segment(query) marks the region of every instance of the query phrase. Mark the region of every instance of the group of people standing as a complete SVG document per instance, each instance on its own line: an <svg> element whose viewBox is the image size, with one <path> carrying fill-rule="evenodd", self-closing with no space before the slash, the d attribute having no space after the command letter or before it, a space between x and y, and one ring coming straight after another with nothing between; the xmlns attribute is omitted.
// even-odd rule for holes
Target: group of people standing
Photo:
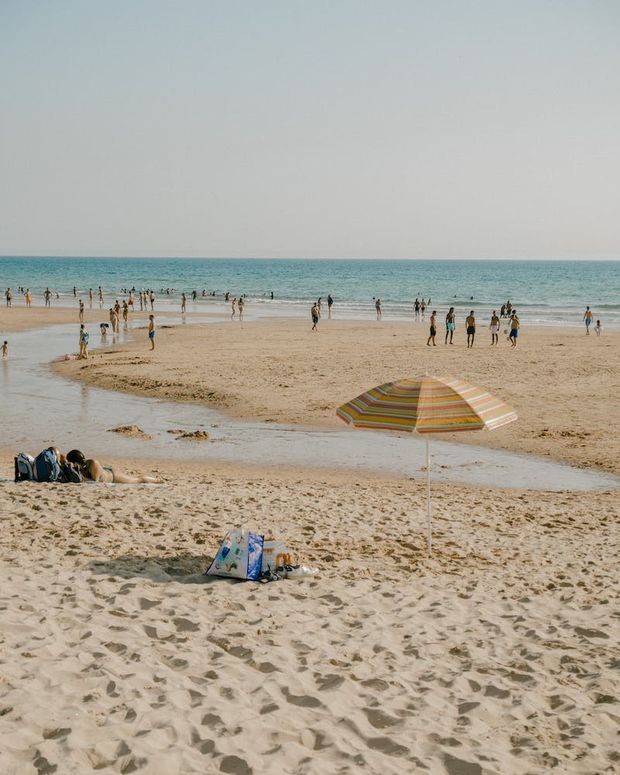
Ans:
<svg viewBox="0 0 620 775"><path fill-rule="evenodd" d="M454 307L450 307L445 319L445 333L444 344L453 344L453 338L456 327L456 315ZM471 310L465 321L465 326L467 338L467 349L474 347L477 326L475 311ZM516 347L519 334L520 322L516 310L512 309L509 321L510 330L508 338L512 347ZM495 309L493 310L489 325L489 330L491 334L491 346L498 344L501 321ZM430 330L426 346L436 346L437 322L437 311L433 310L430 320Z"/></svg>

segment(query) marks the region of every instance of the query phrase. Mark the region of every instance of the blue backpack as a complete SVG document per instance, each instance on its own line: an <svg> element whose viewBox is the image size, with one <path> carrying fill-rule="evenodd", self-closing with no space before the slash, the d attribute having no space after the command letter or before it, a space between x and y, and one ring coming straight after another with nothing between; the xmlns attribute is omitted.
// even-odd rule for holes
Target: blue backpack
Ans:
<svg viewBox="0 0 620 775"><path fill-rule="evenodd" d="M61 472L61 469L56 455L52 448L47 448L40 453L35 459L34 466L36 478L38 482L54 482L58 480Z"/></svg>

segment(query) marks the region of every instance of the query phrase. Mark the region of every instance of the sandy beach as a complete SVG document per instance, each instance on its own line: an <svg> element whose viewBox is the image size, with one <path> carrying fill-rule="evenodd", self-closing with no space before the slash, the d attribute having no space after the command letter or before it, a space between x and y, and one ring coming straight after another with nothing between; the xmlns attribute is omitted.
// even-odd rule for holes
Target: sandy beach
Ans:
<svg viewBox="0 0 620 775"><path fill-rule="evenodd" d="M12 484L12 457L1 457L1 556L0 770L10 774L59 772L232 773L445 773L449 775L616 772L619 686L616 660L620 631L617 620L618 492L552 492L440 484L434 486L435 554L425 556L425 482L351 471L319 471L311 454L307 467L273 469L212 462L196 464L145 459L110 461L131 472L152 472L165 478L164 486ZM498 433L469 434L459 440L530 452L617 472L618 333L586 338L582 331L528 330L514 352L503 342L493 350L483 335L472 352L463 346L428 348L423 324L323 321L316 335L305 321L269 320L160 327L155 352L150 354L143 328L125 345L95 351L90 361L53 364L65 377L112 389L187 401L207 402L230 416L320 426L335 425L334 407L378 381L418 373L457 373L500 394L518 410L520 421ZM288 542L296 561L319 567L317 577L263 584L209 578L203 575L227 528L242 525ZM32 321L25 310L11 314L15 331ZM57 322L75 319L75 310L63 310Z"/></svg>
<svg viewBox="0 0 620 775"><path fill-rule="evenodd" d="M0 706L3 739L0 767L4 773L108 771L158 773L225 772L340 773L344 772L521 773L617 771L617 673L618 523L617 494L553 494L442 486L435 488L438 551L431 561L423 555L424 488L414 482L367 477L213 467L180 473L176 468L152 464L170 482L159 489L147 486L2 484L2 646ZM205 578L202 574L225 529L239 523L288 540L298 559L320 567L319 577L263 585ZM129 461L126 467L144 470L147 461Z"/></svg>
<svg viewBox="0 0 620 775"><path fill-rule="evenodd" d="M156 351L149 353L146 332L138 333L129 345L96 351L89 362L62 362L56 367L61 373L98 386L174 400L203 402L236 417L314 426L339 426L334 408L377 383L425 373L458 376L491 390L512 405L519 415L519 421L497 433L458 434L444 435L452 440L550 456L580 466L597 466L613 472L620 472L620 438L612 429L620 419L620 333L612 331L586 337L583 329L524 328L517 348L510 348L503 335L498 346L491 348L489 331L481 326L474 349L466 350L464 332L457 330L453 347L444 346L441 329L437 347L426 347L427 325L420 323L322 320L318 334L312 333L308 322L295 320L266 320L172 327L158 330Z"/></svg>

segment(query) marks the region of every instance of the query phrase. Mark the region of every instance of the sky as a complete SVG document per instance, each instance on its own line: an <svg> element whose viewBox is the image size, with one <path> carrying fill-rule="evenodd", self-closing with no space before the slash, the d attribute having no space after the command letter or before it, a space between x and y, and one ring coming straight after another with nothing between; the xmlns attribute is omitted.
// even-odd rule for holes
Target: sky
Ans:
<svg viewBox="0 0 620 775"><path fill-rule="evenodd" d="M615 0L302 0L53 0L0 0L0 255L274 257L620 259L620 3Z"/></svg>

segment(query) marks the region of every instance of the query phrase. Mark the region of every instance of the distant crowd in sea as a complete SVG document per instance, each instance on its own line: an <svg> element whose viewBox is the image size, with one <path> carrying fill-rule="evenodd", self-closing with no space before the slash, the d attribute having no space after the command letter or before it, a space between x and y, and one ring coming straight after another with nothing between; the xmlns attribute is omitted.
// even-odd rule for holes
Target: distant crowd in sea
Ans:
<svg viewBox="0 0 620 775"><path fill-rule="evenodd" d="M102 341L106 341L108 330L114 335L119 333L122 319L124 328L128 328L129 314L135 311L150 312L147 331L151 350L155 348L156 330L154 312L156 300L155 291L150 288L138 290L134 287L121 289L122 300L116 299L108 311L108 320L99 324ZM495 309L490 313L488 325L492 346L497 345L503 323L505 337L512 347L516 347L521 328L521 321L511 301L507 301L500 306L499 315ZM188 293L184 291L180 294L181 315L186 315L188 296L194 303L199 298L220 298L231 307L231 320L243 321L247 294L234 295L229 291L218 293L204 289L200 292L195 289ZM77 286L73 286L72 293L78 304L78 317L80 325L78 359L88 359L89 334L84 324L85 303L82 297L78 298ZM479 329L475 311L471 309L464 320L467 348L473 348ZM457 324L457 313L452 305L445 314L445 326L444 345L453 345ZM430 297L415 298L412 308L414 322L423 322L432 306ZM437 346L438 311L433 308L429 318L429 333L426 343L428 347ZM601 320L597 319L593 327L594 316L588 305L582 317L588 337L592 326L597 336L602 334ZM318 332L323 308L323 296L311 305L312 332ZM89 288L87 296L90 310L96 298L100 309L105 305L103 286L98 286L97 290ZM45 308L51 307L52 299L60 300L60 293L47 287L42 294ZM29 288L21 286L16 289L19 296L23 296L26 307L31 308L33 297ZM381 322L383 314L381 298L373 297L376 320ZM334 303L333 295L329 294L326 298L328 320L332 318ZM173 297L178 293L173 287L160 288L160 296ZM9 349L8 341L4 340L0 349L2 360L8 359ZM6 307L11 308L13 304L13 292L11 288L5 290ZM272 290L267 298L274 301L274 294Z"/></svg>

